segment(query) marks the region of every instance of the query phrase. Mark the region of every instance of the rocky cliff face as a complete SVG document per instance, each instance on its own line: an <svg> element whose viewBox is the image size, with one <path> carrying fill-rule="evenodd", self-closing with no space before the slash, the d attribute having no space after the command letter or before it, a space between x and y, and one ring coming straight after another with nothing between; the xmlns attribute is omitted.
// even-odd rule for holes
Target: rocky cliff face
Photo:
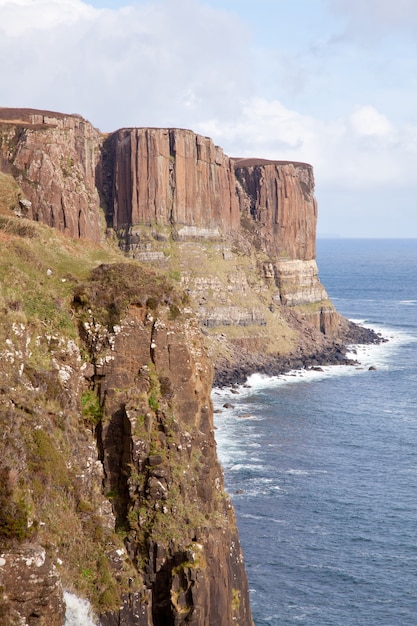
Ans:
<svg viewBox="0 0 417 626"><path fill-rule="evenodd" d="M239 225L239 208L234 188L235 184L232 163L219 147L215 146L211 140L187 130L142 128L119 130L111 136L106 147L105 177L109 182L107 207L109 220L115 229L125 229L138 224L156 224L164 226L175 225L180 232L186 226L185 233L193 229L211 231L218 236L220 231L228 232Z"/></svg>
<svg viewBox="0 0 417 626"><path fill-rule="evenodd" d="M314 194L314 179L312 167L308 164L252 159L235 159L235 169L241 208L251 216L255 223L262 248L271 257L305 261L315 260L316 225L317 221L317 204Z"/></svg>
<svg viewBox="0 0 417 626"><path fill-rule="evenodd" d="M165 235L178 241L233 239L236 247L239 234L241 239L250 238L251 247L262 251L270 260L264 271L274 282L282 304L289 306L327 301L327 295L319 280L315 257L315 242L317 215L317 203L314 196L314 180L312 166L301 163L276 162L253 159L230 159L206 137L202 137L190 131L174 129L124 129L113 134L106 143L103 173L105 203L107 207L108 222L117 230L128 251L143 261L160 261L164 259L164 253L159 254L140 227L151 226L160 231L165 228ZM225 317L251 320L254 311L234 311L230 307ZM212 321L220 315L209 313Z"/></svg>
<svg viewBox="0 0 417 626"><path fill-rule="evenodd" d="M239 624L252 625L247 582L232 505L224 489L222 473L217 460L211 399L212 366L204 348L198 322L184 303L184 294L162 274L115 257L113 253L67 241L30 222L9 217L6 232L0 228L0 236L7 263L2 263L0 379L0 478L0 621L12 625L62 626L64 613L62 587L89 598L103 626L153 626L191 624L198 626ZM84 279L76 276L94 264L97 255L109 258ZM19 288L19 271L27 282Z"/></svg>
<svg viewBox="0 0 417 626"><path fill-rule="evenodd" d="M80 116L68 116L57 113L39 111L27 109L12 109L0 108L0 171L13 176L20 189L18 201L15 208L26 217L42 222L63 232L72 237L79 237L99 241L102 236L102 227L100 223L99 196L96 185L96 168L100 158L102 135Z"/></svg>
<svg viewBox="0 0 417 626"><path fill-rule="evenodd" d="M130 624L129 613L132 604L142 617L135 623L158 626L173 624L217 625L251 624L247 583L232 506L224 491L222 473L217 461L211 400L212 367L203 347L198 322L186 313L170 287L157 276L145 276L135 266L112 266L98 267L90 283L80 288L75 299L78 311L84 311L83 334L95 365L91 379L98 392L104 417L97 432L104 472L104 489L112 498L117 527L126 531L125 545L128 557L143 577L143 587L123 596L124 605L121 612L102 617L103 624L118 624L120 617ZM119 325L108 326L121 289L131 303ZM111 317L99 322L95 313L89 313L100 298L100 288Z"/></svg>
<svg viewBox="0 0 417 626"><path fill-rule="evenodd" d="M181 129L122 129L105 138L81 117L28 110L0 109L0 165L3 187L9 184L8 205L17 213L48 224L74 237L100 240L100 204L105 212L107 225L117 231L121 247L136 260L160 266L167 271L179 276L195 304L195 309L203 325L212 329L236 326L250 330L252 335L265 326L275 335L280 314L271 319L270 312L278 313L282 307L309 307L309 323L333 341L343 325L319 280L315 257L315 235L317 212L312 167L306 164L247 159L230 159L208 138ZM217 247L217 265L210 261L213 245ZM281 324L280 336L288 336L287 322ZM281 341L278 351L288 351L289 342ZM234 359L233 339L229 346L229 361ZM246 329L239 337L240 350L247 333Z"/></svg>
<svg viewBox="0 0 417 626"><path fill-rule="evenodd" d="M216 455L210 396L214 366L217 385L240 381L255 370L269 373L343 359L343 342L352 337L352 327L338 315L320 282L315 261L315 230L317 214L312 167L298 163L229 159L210 139L180 129L123 129L105 137L79 116L29 110L0 109L0 431L0 621L17 626L61 626L63 618L62 587L89 598L103 626L251 625L247 583L232 506L226 493ZM126 257L106 242L116 235ZM106 235L99 207L108 223Z"/></svg>

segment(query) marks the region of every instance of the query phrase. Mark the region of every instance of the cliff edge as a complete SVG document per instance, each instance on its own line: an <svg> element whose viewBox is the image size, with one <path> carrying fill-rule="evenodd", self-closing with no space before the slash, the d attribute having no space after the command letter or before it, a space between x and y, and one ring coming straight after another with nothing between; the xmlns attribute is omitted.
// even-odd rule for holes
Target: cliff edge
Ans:
<svg viewBox="0 0 417 626"><path fill-rule="evenodd" d="M319 279L315 256L316 204L312 166L301 163L230 158L208 138L183 129L133 128L104 135L79 116L27 109L0 109L0 318L0 422L3 435L0 450L0 621L10 624L62 626L64 618L63 588L89 599L102 626L252 625L246 576L234 514L217 459L210 394L213 382L220 385L242 382L253 370L275 374L293 367L344 362L346 341L378 339L339 316Z"/></svg>

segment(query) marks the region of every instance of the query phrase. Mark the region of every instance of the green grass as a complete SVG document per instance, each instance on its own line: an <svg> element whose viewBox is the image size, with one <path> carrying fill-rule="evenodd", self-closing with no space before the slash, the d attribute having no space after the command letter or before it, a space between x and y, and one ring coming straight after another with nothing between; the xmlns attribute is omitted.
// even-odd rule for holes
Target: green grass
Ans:
<svg viewBox="0 0 417 626"><path fill-rule="evenodd" d="M11 211L18 203L19 195L21 192L19 187L15 180L11 175L0 172L0 215L9 215Z"/></svg>
<svg viewBox="0 0 417 626"><path fill-rule="evenodd" d="M76 369L81 366L77 316L72 308L75 288L87 280L98 265L125 261L122 253L114 247L72 240L45 226L28 220L0 214L0 356L0 433L0 542L5 548L12 543L29 539L44 546L54 559L58 554L62 562L60 573L64 585L90 598L97 611L117 608L120 604L120 592L128 587L128 577L135 579L139 576L128 563L123 563L118 582L111 571L107 556L108 552L123 547L122 537L105 526L97 514L102 500L100 479L94 492L79 479L85 471L85 452L87 448L85 424L95 425L100 418L101 407L95 392L81 387L66 389L58 374L57 365Z"/></svg>

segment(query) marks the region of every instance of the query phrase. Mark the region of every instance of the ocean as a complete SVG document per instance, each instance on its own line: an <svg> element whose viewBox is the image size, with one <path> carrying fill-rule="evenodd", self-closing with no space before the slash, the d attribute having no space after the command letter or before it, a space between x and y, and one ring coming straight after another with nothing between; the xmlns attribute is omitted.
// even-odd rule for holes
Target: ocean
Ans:
<svg viewBox="0 0 417 626"><path fill-rule="evenodd" d="M379 331L388 341L379 345L350 348L359 365L324 367L322 372L293 372L275 379L254 374L238 394L216 389L212 392L215 407L223 411L215 415L218 452L224 469L226 486L234 503L249 582L253 615L256 626L415 626L417 622L417 240L322 240L317 241L317 258L320 278L340 314ZM222 409L224 402L233 403L234 409Z"/></svg>

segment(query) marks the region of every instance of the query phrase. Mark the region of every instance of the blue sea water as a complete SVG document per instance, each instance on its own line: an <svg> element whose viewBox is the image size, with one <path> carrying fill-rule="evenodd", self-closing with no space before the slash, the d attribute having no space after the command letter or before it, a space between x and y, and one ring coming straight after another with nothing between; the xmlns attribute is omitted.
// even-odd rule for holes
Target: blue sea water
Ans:
<svg viewBox="0 0 417 626"><path fill-rule="evenodd" d="M389 341L378 346L359 347L355 354L361 365L325 367L323 372L295 372L277 379L254 375L249 380L250 388L241 388L239 396L227 390L213 390L213 401L220 409L226 400L236 407L216 414L218 452L224 469L226 486L233 499L249 581L255 626L415 626L417 622L417 240L319 240L317 256L320 278L341 314L379 330Z"/></svg>

